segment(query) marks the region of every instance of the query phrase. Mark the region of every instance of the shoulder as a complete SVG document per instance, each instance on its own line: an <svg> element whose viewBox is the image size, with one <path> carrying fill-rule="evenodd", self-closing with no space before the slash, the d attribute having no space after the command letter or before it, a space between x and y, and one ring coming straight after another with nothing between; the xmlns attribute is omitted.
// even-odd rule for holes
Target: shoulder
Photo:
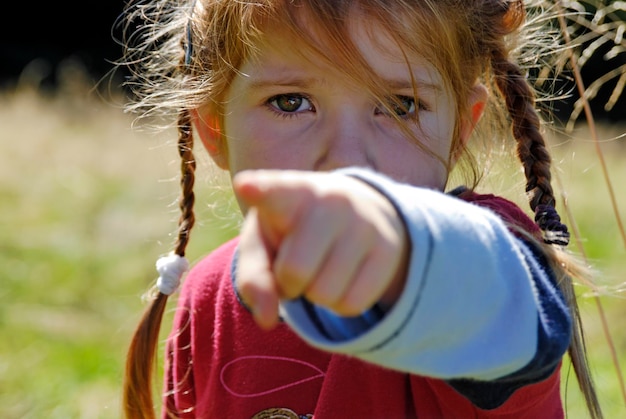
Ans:
<svg viewBox="0 0 626 419"><path fill-rule="evenodd" d="M225 266L230 264L239 240L238 237L232 239L221 245L194 265L190 271L189 276L206 275L213 275L211 274L221 273L221 269Z"/></svg>
<svg viewBox="0 0 626 419"><path fill-rule="evenodd" d="M517 227L536 236L540 236L540 230L536 223L516 204L508 199L491 194L480 194L466 188L460 188L452 192L452 194L465 201L488 209L495 213L506 223Z"/></svg>
<svg viewBox="0 0 626 419"><path fill-rule="evenodd" d="M213 298L213 295L226 286L230 286L231 278L231 270L232 262L238 242L238 238L234 238L220 246L193 266L186 277L181 290L181 299L196 302L208 298Z"/></svg>

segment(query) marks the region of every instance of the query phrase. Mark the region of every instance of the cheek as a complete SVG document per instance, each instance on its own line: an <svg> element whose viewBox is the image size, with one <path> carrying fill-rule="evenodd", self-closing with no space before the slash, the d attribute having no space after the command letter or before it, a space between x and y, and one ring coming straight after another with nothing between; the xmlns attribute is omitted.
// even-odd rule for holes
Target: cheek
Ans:
<svg viewBox="0 0 626 419"><path fill-rule="evenodd" d="M442 189L447 179L447 169L443 161L435 156L437 150L433 150L434 141L421 141L419 145L412 141L407 140L406 135L398 136L391 141L381 141L380 146L374 150L374 165L377 170L401 182L405 182L415 186L428 187Z"/></svg>
<svg viewBox="0 0 626 419"><path fill-rule="evenodd" d="M446 165L438 158L422 150L419 155L412 164L413 170L412 174L414 179L413 183L417 186L421 186L433 188L440 190L444 188L448 175L448 171Z"/></svg>
<svg viewBox="0 0 626 419"><path fill-rule="evenodd" d="M416 186L430 187L442 190L445 186L448 177L450 154L454 128L453 123L447 118L442 118L433 113L425 115L420 122L420 128L414 132L419 141L419 145L407 140L404 136L401 141L403 145L396 148L395 152L387 158L386 167L392 176L401 181L406 181Z"/></svg>
<svg viewBox="0 0 626 419"><path fill-rule="evenodd" d="M454 122L446 117L436 113L425 113L420 119L418 126L414 129L414 134L418 141L419 145L411 144L420 150L426 156L430 159L434 158L444 162L449 160L453 140L454 128Z"/></svg>
<svg viewBox="0 0 626 419"><path fill-rule="evenodd" d="M305 152L298 138L275 129L272 125L251 119L237 124L230 124L228 133L229 162L232 175L242 170L259 169L308 169L305 157L310 154Z"/></svg>

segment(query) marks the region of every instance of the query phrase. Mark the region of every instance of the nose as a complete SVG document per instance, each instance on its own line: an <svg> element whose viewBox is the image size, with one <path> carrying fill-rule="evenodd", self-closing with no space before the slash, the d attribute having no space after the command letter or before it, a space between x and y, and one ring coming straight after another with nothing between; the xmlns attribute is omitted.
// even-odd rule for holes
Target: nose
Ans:
<svg viewBox="0 0 626 419"><path fill-rule="evenodd" d="M373 156L371 148L374 131L371 121L366 112L361 112L354 107L346 106L341 109L324 116L320 133L321 148L316 165L316 170L325 171L353 166L375 168Z"/></svg>

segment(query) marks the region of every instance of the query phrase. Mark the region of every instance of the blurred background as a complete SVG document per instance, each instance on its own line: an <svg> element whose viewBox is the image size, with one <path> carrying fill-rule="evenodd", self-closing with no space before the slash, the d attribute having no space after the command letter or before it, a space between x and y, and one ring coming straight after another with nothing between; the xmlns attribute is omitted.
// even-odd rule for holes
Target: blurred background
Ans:
<svg viewBox="0 0 626 419"><path fill-rule="evenodd" d="M133 118L122 110L128 94L121 86L127 74L112 64L122 56L116 24L126 1L87 3L70 0L61 3L37 1L4 5L0 36L0 284L0 418L120 418L120 393L125 352L131 335L146 305L140 298L155 280L154 260L170 250L177 221L178 167L174 132L152 133L133 127ZM554 117L549 141L555 161L555 185L562 200L560 210L576 237L570 246L597 271L596 282L606 294L596 298L588 286L580 285L581 309L586 322L591 363L606 418L626 417L622 378L626 362L626 306L622 287L626 279L626 245L621 218L626 217L626 198L623 190L626 179L626 96L621 92L626 81L625 2L590 1L562 2L572 14L568 20L596 129L585 118L566 55L560 64L561 76L547 88L569 94L565 98L544 105ZM188 254L192 263L235 234L239 220L231 194L215 184L216 171L199 152L198 221ZM527 208L518 168L495 167L483 188L504 190L506 196ZM565 365L568 418L587 418L573 375ZM531 75L539 80L547 76L539 72ZM171 308L162 328L167 331Z"/></svg>

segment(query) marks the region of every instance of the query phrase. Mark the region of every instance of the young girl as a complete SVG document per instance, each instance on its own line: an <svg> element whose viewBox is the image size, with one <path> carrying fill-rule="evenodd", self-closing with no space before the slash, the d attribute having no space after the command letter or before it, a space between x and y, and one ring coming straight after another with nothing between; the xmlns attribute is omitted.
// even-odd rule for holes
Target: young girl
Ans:
<svg viewBox="0 0 626 419"><path fill-rule="evenodd" d="M571 277L573 266L563 255L569 234L556 213L550 179L550 158L542 138L532 90L509 51L524 34L525 6L521 0L233 0L162 1L136 6L144 22L138 45L129 48L129 59L141 65L137 76L139 101L130 108L151 115L177 113L182 170L179 233L174 252L158 261L158 292L137 331L128 354L124 406L128 418L154 417L151 384L159 327L168 295L174 292L187 265L184 254L194 220L194 137L200 139L217 166L231 173L234 190L245 219L239 237L221 246L190 271L182 288L166 352L166 373L162 417L304 418L493 418L563 418L559 381L561 359L568 348L592 417L602 417L589 377ZM468 187L449 188L449 172L461 162L480 173L468 149L484 112L503 115L516 141L535 223L518 207L503 198L472 192L479 176L468 177ZM505 141L506 130L493 134L494 141Z"/></svg>

